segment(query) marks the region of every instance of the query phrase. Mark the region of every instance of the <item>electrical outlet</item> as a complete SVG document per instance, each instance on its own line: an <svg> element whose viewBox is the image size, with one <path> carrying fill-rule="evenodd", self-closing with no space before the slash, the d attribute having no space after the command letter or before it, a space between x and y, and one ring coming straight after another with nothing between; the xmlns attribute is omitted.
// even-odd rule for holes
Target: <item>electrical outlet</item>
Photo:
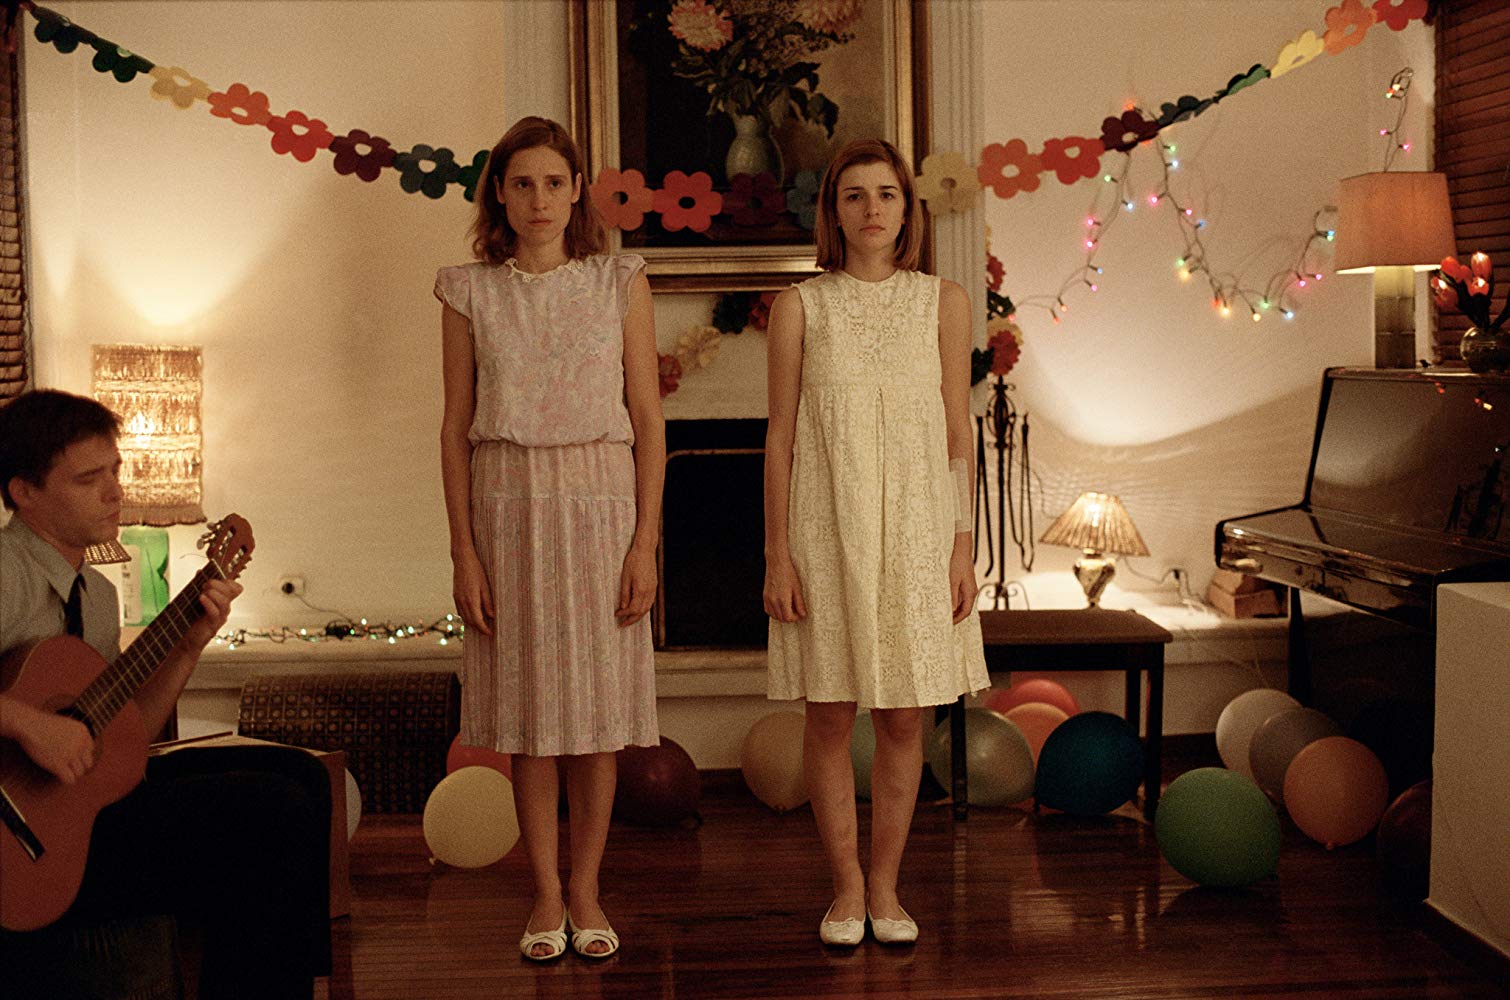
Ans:
<svg viewBox="0 0 1510 1000"><path fill-rule="evenodd" d="M303 576L286 575L279 578L277 585L279 592L284 595L298 597L302 597L304 593L305 582Z"/></svg>

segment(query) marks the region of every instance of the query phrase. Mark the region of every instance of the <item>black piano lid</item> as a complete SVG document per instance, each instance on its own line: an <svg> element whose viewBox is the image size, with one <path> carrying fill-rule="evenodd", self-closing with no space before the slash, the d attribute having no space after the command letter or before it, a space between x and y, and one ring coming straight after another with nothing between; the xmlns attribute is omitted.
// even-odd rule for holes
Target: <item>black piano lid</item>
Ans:
<svg viewBox="0 0 1510 1000"><path fill-rule="evenodd" d="M1458 542L1510 550L1510 518L1506 512L1510 480L1510 377L1477 375L1467 371L1333 369L1326 372L1303 505L1315 513L1336 512Z"/></svg>

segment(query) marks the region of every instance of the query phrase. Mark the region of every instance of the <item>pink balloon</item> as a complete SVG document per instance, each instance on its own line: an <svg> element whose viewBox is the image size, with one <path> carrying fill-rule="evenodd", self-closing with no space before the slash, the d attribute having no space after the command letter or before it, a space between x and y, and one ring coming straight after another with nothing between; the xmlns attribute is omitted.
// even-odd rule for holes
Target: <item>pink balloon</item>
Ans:
<svg viewBox="0 0 1510 1000"><path fill-rule="evenodd" d="M985 706L1004 715L1019 705L1036 702L1043 703L1060 709L1068 716L1076 715L1081 711L1073 695L1062 684L1043 678L1035 678L1022 681L1004 689L995 689L985 698Z"/></svg>
<svg viewBox="0 0 1510 1000"><path fill-rule="evenodd" d="M1027 740L1035 766L1044 743L1055 728L1069 717L1065 711L1053 705L1040 702L1029 702L1017 706L1007 711L1004 716L1017 725Z"/></svg>
<svg viewBox="0 0 1510 1000"><path fill-rule="evenodd" d="M463 745L459 734L449 748L446 760L447 775L467 766L482 766L494 769L512 781L512 760L511 755L480 747Z"/></svg>

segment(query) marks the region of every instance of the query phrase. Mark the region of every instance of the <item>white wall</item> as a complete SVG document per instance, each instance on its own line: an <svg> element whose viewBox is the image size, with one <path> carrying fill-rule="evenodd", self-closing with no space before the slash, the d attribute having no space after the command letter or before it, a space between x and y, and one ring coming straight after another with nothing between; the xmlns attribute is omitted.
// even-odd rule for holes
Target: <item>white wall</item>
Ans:
<svg viewBox="0 0 1510 1000"><path fill-rule="evenodd" d="M27 36L25 56L33 303L39 383L87 392L89 344L116 340L202 344L206 348L206 509L239 511L253 522L259 545L232 622L253 627L324 620L272 590L279 574L303 574L311 603L377 617L434 614L449 606L449 565L435 441L440 409L434 268L464 260L470 208L453 189L440 203L401 192L393 175L369 185L335 175L326 154L305 165L267 149L268 133L148 99L146 83L121 84ZM1295 499L1302 482L1321 367L1370 359L1371 306L1367 279L1327 277L1292 323L1216 319L1203 293L1173 279L1178 243L1168 217L1140 209L1107 237L1101 293L1076 299L1064 326L1025 311L1027 346L1013 381L1034 425L1034 457L1044 486L1039 530L1083 488L1120 492L1154 553L1146 571L1179 564L1205 577L1214 520ZM90 28L161 63L181 63L217 87L241 81L340 129L363 126L395 141L446 144L463 155L487 146L521 113L566 114L564 16L552 4L524 2L99 3L55 5ZM1401 36L1376 27L1361 47L1260 85L1170 134L1181 146L1183 180L1210 194L1210 252L1265 278L1345 175L1378 167L1377 127L1392 123L1394 106L1378 98L1393 71L1412 61L1417 80L1410 169L1427 166L1431 33L1417 24ZM984 3L988 140L1090 133L1128 98L1149 104L1218 89L1232 72L1271 58L1298 27L1320 25L1314 2L996 2ZM1077 239L1092 185L1065 188L1049 177L1037 193L984 204L1014 297L1053 289L1078 261ZM725 340L726 356L667 401L668 416L764 415L762 341L751 333ZM706 319L709 298L683 295L657 303L663 350L688 324ZM1040 569L1063 572L1075 554L1044 549Z"/></svg>

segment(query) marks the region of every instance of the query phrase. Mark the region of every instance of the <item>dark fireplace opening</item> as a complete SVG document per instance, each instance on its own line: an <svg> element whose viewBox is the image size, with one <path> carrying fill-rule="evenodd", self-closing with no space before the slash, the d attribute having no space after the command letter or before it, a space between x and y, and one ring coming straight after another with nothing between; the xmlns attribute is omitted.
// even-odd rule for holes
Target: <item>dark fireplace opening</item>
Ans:
<svg viewBox="0 0 1510 1000"><path fill-rule="evenodd" d="M768 626L761 599L764 575L763 468L766 421L762 419L725 420L672 420L667 422L667 461L661 537L660 587L654 611L655 640L658 648L765 648Z"/></svg>

